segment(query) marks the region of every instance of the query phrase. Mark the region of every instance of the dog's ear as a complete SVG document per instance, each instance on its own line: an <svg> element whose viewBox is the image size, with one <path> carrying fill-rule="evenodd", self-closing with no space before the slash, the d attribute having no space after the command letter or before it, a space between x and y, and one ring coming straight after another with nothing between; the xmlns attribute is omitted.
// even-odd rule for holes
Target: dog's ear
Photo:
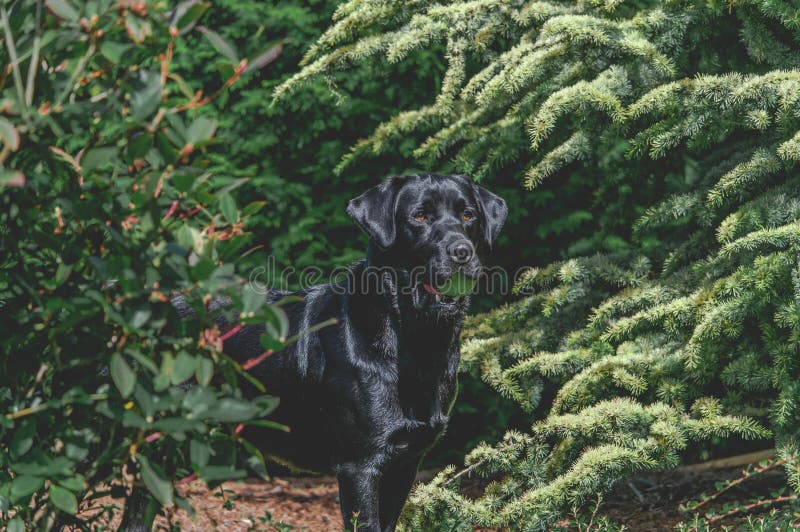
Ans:
<svg viewBox="0 0 800 532"><path fill-rule="evenodd" d="M508 212L507 204L502 198L482 187L472 183L473 190L480 210L483 216L484 234L484 239L488 249L491 249L494 241L501 229L506 219Z"/></svg>
<svg viewBox="0 0 800 532"><path fill-rule="evenodd" d="M397 195L406 179L402 177L391 177L363 194L349 201L347 208L347 213L368 235L381 249L386 250L392 246L396 238L396 229L395 224Z"/></svg>

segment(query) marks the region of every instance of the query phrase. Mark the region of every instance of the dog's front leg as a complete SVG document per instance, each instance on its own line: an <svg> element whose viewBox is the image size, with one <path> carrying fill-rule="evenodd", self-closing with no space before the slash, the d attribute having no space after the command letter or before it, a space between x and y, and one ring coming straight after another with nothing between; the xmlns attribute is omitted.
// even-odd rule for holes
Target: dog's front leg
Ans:
<svg viewBox="0 0 800 532"><path fill-rule="evenodd" d="M394 532L397 522L417 474L417 470L420 460L418 456L396 462L389 467L381 479L380 486L379 512L382 532Z"/></svg>
<svg viewBox="0 0 800 532"><path fill-rule="evenodd" d="M340 503L345 529L349 531L366 532L379 532L380 526L378 505L379 503L378 490L380 478L380 471L374 464L346 463L337 466L337 476L339 488Z"/></svg>

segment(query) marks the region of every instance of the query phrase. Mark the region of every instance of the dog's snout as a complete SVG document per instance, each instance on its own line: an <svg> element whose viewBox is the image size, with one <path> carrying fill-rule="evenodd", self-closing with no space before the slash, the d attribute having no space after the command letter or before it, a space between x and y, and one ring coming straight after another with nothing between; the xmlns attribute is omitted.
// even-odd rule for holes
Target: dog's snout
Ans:
<svg viewBox="0 0 800 532"><path fill-rule="evenodd" d="M474 252L473 247L469 241L459 241L452 245L449 253L451 258L455 263L464 264L468 262L472 259Z"/></svg>

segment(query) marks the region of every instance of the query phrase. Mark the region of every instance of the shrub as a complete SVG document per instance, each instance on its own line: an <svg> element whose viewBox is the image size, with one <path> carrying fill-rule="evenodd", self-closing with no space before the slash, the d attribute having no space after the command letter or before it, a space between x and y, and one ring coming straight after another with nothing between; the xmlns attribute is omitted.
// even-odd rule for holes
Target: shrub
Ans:
<svg viewBox="0 0 800 532"><path fill-rule="evenodd" d="M235 265L251 240L243 225L264 203L237 204L233 194L240 181L220 187L208 169L217 138L217 119L207 105L243 77L252 75L271 61L280 50L270 47L248 61L215 32L196 23L210 5L193 1L170 7L162 2L23 0L0 7L0 23L6 67L0 77L2 96L0 171L0 460L0 527L18 531L25 527L45 528L79 519L74 516L93 499L109 494L123 496L142 482L149 492L148 519L162 507L174 505L190 510L189 503L173 491L173 480L196 475L210 483L246 475L245 465L258 472L264 459L239 433L242 423L261 423L276 402L267 395L243 395L242 386L261 387L247 372L258 360L242 365L220 353L223 332L214 324L213 297L230 298L229 319L236 323L265 323L270 334L264 336L265 348L279 346L286 333L286 320L279 308L265 306L263 295L248 290ZM210 89L192 90L171 64L189 52L185 40L198 30L218 49L217 76ZM170 300L181 293L195 318L181 321ZM81 514L88 522L100 514Z"/></svg>
<svg viewBox="0 0 800 532"><path fill-rule="evenodd" d="M448 66L434 103L398 113L357 145L342 164L393 151L399 143L416 143L416 157L434 167L470 172L484 181L501 172L514 172L528 190L547 185L562 217L592 226L580 239L564 244L564 260L529 270L516 284L521 300L470 320L465 329L464 366L540 418L527 433L509 432L501 443L479 445L467 458L468 470L494 478L480 498L470 500L457 492L460 474L452 467L414 493L406 517L411 527L476 526L545 529L567 510L636 471L674 466L696 442L734 441L738 438L771 439L783 456L796 455L799 397L797 356L800 295L798 173L800 154L800 73L797 68L800 10L777 0L710 1L685 0L505 2L486 0L448 3L351 1L338 8L333 24L308 52L302 70L275 91L281 101L309 80L381 61L402 62L417 50L443 45ZM791 489L800 489L796 467L787 468ZM516 204L536 209L537 202L511 197Z"/></svg>

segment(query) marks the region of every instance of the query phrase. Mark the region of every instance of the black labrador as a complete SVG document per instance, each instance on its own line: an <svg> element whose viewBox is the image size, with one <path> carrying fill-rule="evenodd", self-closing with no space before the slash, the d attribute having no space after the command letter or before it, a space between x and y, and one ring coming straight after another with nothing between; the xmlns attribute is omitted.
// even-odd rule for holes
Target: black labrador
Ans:
<svg viewBox="0 0 800 532"><path fill-rule="evenodd" d="M424 454L445 429L455 396L460 332L470 296L450 298L436 290L456 271L474 279L482 272L481 257L488 251L507 217L506 201L461 175L417 174L390 178L349 202L347 212L371 238L366 259L352 266L343 280L301 291L302 301L285 305L291 323L291 335L334 317L338 323L301 337L299 341L268 358L251 372L264 383L269 393L280 397L280 406L270 417L291 427L291 433L253 428L247 437L274 458L317 472L333 471L337 475L345 529L350 527L355 512L360 531L393 531ZM264 350L258 339L263 330L255 326L245 328L225 342L224 351L242 361L256 356ZM286 292L269 292L268 301L280 300Z"/></svg>

